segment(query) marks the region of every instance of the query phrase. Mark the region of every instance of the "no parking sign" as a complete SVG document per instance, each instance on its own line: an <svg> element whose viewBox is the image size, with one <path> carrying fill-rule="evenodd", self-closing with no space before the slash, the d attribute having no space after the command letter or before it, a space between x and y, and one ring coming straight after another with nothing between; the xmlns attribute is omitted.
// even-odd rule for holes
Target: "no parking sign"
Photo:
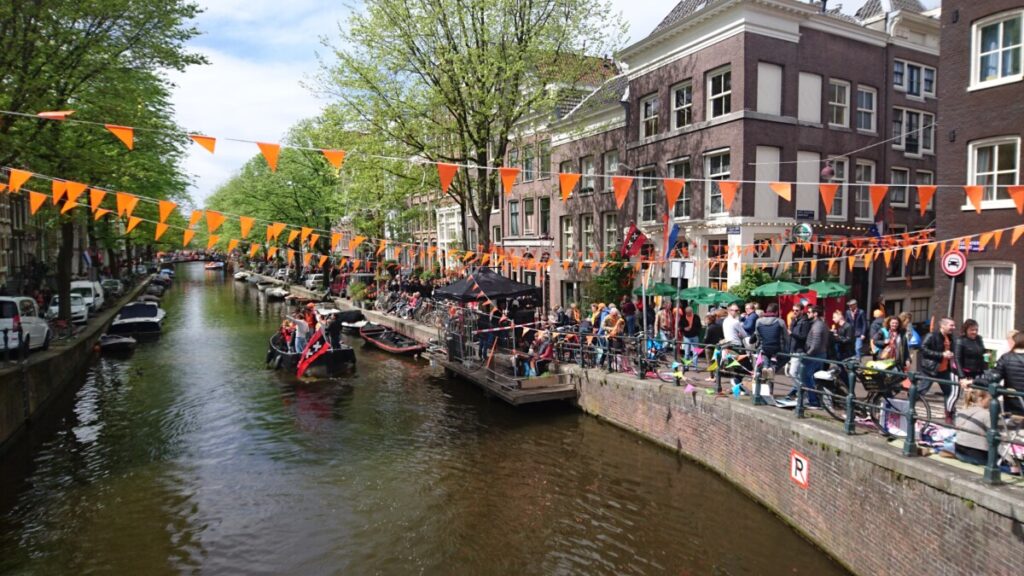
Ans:
<svg viewBox="0 0 1024 576"><path fill-rule="evenodd" d="M794 449L790 452L790 479L803 489L807 489L809 485L809 460L806 456Z"/></svg>
<svg viewBox="0 0 1024 576"><path fill-rule="evenodd" d="M941 267L944 273L951 277L956 277L962 274L966 268L966 255L961 250L951 250L944 255L941 261Z"/></svg>

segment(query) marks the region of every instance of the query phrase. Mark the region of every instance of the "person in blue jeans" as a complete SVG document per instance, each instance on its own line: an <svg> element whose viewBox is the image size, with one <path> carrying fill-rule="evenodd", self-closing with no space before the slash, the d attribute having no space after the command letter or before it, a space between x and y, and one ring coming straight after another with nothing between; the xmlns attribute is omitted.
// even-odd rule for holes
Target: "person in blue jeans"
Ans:
<svg viewBox="0 0 1024 576"><path fill-rule="evenodd" d="M811 324L806 341L805 350L806 355L801 361L801 383L805 389L806 397L805 404L809 407L819 407L820 404L813 375L823 367L822 359L827 358L830 344L830 334L825 323L821 318L821 307L817 305L809 306L807 314Z"/></svg>
<svg viewBox="0 0 1024 576"><path fill-rule="evenodd" d="M864 311L858 308L858 304L856 299L852 299L847 302L847 309L844 315L846 323L850 324L853 330L855 354L858 359L863 355L862 352L868 331L868 323Z"/></svg>

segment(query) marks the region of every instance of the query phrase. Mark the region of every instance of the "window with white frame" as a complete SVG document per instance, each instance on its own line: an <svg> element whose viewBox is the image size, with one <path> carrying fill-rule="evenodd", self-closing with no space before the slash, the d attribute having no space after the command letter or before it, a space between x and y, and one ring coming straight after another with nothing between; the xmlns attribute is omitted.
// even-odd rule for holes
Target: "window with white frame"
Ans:
<svg viewBox="0 0 1024 576"><path fill-rule="evenodd" d="M843 159L832 159L830 162L833 169L833 175L828 182L838 184L833 200L833 204L828 219L845 220L847 216L846 208L847 200L848 164L847 160Z"/></svg>
<svg viewBox="0 0 1024 576"><path fill-rule="evenodd" d="M656 174L653 168L644 169L639 172L639 186L641 202L641 220L644 222L652 222L656 220L656 207L657 185Z"/></svg>
<svg viewBox="0 0 1024 576"><path fill-rule="evenodd" d="M561 251L566 258L571 258L571 254L575 249L574 237L573 216L566 216L561 218Z"/></svg>
<svg viewBox="0 0 1024 576"><path fill-rule="evenodd" d="M895 250L891 252L891 258L887 274L887 280L892 281L905 279L904 262L904 255L903 250ZM885 232L888 235L896 235L905 233L908 228L904 225L899 225L893 224L888 226Z"/></svg>
<svg viewBox="0 0 1024 576"><path fill-rule="evenodd" d="M710 73L708 77L708 86L707 95L708 101L707 110L709 119L715 118L731 113L731 70L728 66Z"/></svg>
<svg viewBox="0 0 1024 576"><path fill-rule="evenodd" d="M893 108L893 149L903 150L906 155L934 154L934 126L935 118L933 114L904 108Z"/></svg>
<svg viewBox="0 0 1024 576"><path fill-rule="evenodd" d="M972 63L971 88L982 88L1021 80L1024 76L1021 65L1022 53L1022 22L1024 11L1017 9L1013 11L1001 13L979 21L972 26Z"/></svg>
<svg viewBox="0 0 1024 576"><path fill-rule="evenodd" d="M658 94L653 94L644 98L640 102L640 139L651 137L658 133L658 123L659 103Z"/></svg>
<svg viewBox="0 0 1024 576"><path fill-rule="evenodd" d="M673 87L672 92L672 128L673 130L689 126L692 122L692 102L693 90L692 81L687 81Z"/></svg>
<svg viewBox="0 0 1024 576"><path fill-rule="evenodd" d="M727 263L723 265L710 266L708 273L708 287L716 290L725 291L729 289L728 280L728 267ZM728 254L728 239L707 239L708 249L708 255L712 259L724 262Z"/></svg>
<svg viewBox="0 0 1024 576"><path fill-rule="evenodd" d="M829 122L830 126L839 127L849 127L849 104L850 84L844 81L833 79L829 79Z"/></svg>
<svg viewBox="0 0 1024 576"><path fill-rule="evenodd" d="M868 160L857 160L855 166L855 172L854 177L855 181L854 192L854 218L859 221L871 222L873 216L869 185L874 183L874 178L875 166L873 162Z"/></svg>
<svg viewBox="0 0 1024 576"><path fill-rule="evenodd" d="M908 204L909 192L910 170L903 168L892 168L890 178L890 188L888 194L891 205L897 207L906 207Z"/></svg>
<svg viewBox="0 0 1024 576"><path fill-rule="evenodd" d="M922 98L926 96L935 97L936 93L936 72L935 68L903 60L895 60L893 70L893 83L896 90L905 92L908 96Z"/></svg>
<svg viewBox="0 0 1024 576"><path fill-rule="evenodd" d="M596 247L595 242L594 215L590 214L585 214L581 216L581 222L580 226L581 232L581 247L585 252L590 253Z"/></svg>
<svg viewBox="0 0 1024 576"><path fill-rule="evenodd" d="M766 237L755 237L752 255L752 258L756 260L772 260L772 245L771 243L772 237L768 236Z"/></svg>
<svg viewBox="0 0 1024 576"><path fill-rule="evenodd" d="M603 245L605 253L610 253L619 249L619 237L618 214L615 212L607 212L603 214L602 230L603 236Z"/></svg>
<svg viewBox="0 0 1024 576"><path fill-rule="evenodd" d="M979 332L985 341L995 343L1004 342L1006 334L1013 327L1014 315L1014 280L1015 270L1013 264L1001 263L973 263L968 265L966 277L966 292L964 316L975 319L979 324Z"/></svg>
<svg viewBox="0 0 1024 576"><path fill-rule="evenodd" d="M731 159L729 150L714 152L705 155L705 180L709 181L708 186L707 215L723 214L725 211L721 190L716 180L726 180L730 178L730 163Z"/></svg>
<svg viewBox="0 0 1024 576"><path fill-rule="evenodd" d="M550 198L543 197L539 199L540 209L539 231L541 236L549 236L550 232Z"/></svg>
<svg viewBox="0 0 1024 576"><path fill-rule="evenodd" d="M520 235L519 217L520 219L519 202L517 201L511 201L508 203L509 215L509 235L514 237Z"/></svg>
<svg viewBox="0 0 1024 576"><path fill-rule="evenodd" d="M934 185L934 173L930 171L918 170L915 175L915 183L918 185ZM928 204L926 210L932 210L934 207L934 194ZM920 196L918 195L917 207L920 208Z"/></svg>
<svg viewBox="0 0 1024 576"><path fill-rule="evenodd" d="M611 177L618 173L619 167L619 155L618 150L611 150L604 153L603 158L602 169L604 173L602 192L611 193L613 190Z"/></svg>
<svg viewBox="0 0 1024 576"><path fill-rule="evenodd" d="M1013 205L1006 186L1019 184L1020 137L1000 137L969 143L968 174L969 183L984 186L983 202L994 202L988 207L1012 207Z"/></svg>
<svg viewBox="0 0 1024 576"><path fill-rule="evenodd" d="M673 211L674 218L690 218L692 205L692 185L690 180L692 169L689 157L677 160L673 161L668 165L670 177L684 180L684 185L676 202Z"/></svg>
<svg viewBox="0 0 1024 576"><path fill-rule="evenodd" d="M873 88L858 85L857 94L856 127L859 131L870 132L876 132L877 91Z"/></svg>
<svg viewBox="0 0 1024 576"><path fill-rule="evenodd" d="M580 195L586 195L594 192L596 182L594 160L593 156L586 156L580 159L580 172L582 175L580 182Z"/></svg>
<svg viewBox="0 0 1024 576"><path fill-rule="evenodd" d="M535 154L533 145L528 145L523 148L523 158L522 181L526 182L534 180L536 178L535 169L535 159L534 154Z"/></svg>
<svg viewBox="0 0 1024 576"><path fill-rule="evenodd" d="M523 229L525 234L534 234L535 207L535 199L531 198L523 199Z"/></svg>

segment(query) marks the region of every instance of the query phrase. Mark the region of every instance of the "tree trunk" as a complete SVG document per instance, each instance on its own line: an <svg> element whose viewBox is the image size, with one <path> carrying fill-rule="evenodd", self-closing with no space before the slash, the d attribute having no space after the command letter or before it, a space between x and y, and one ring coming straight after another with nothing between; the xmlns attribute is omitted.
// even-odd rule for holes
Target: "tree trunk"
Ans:
<svg viewBox="0 0 1024 576"><path fill-rule="evenodd" d="M62 320L71 321L71 300L70 296L71 268L74 249L74 222L69 220L61 223L61 240L57 260L57 290L59 297L59 310L58 317Z"/></svg>

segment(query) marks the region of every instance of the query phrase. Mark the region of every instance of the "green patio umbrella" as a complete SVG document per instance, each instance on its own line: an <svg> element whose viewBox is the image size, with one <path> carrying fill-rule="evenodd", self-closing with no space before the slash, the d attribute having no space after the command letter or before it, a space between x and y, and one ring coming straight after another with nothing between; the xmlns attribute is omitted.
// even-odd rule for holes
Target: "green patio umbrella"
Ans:
<svg viewBox="0 0 1024 576"><path fill-rule="evenodd" d="M776 281L756 287L751 291L751 295L759 297L777 297L783 295L789 295L800 294L808 292L809 288L796 283L781 281Z"/></svg>
<svg viewBox="0 0 1024 576"><path fill-rule="evenodd" d="M712 297L710 304L713 304L723 306L727 306L730 304L741 302L743 299L729 292L719 292L718 294Z"/></svg>
<svg viewBox="0 0 1024 576"><path fill-rule="evenodd" d="M850 287L835 282L825 281L820 281L808 285L807 288L817 293L818 297L823 298L828 298L844 296L848 295L850 292Z"/></svg>
<svg viewBox="0 0 1024 576"><path fill-rule="evenodd" d="M677 292L677 288L673 285L661 282L657 282L652 285L649 285L646 289L646 296L675 296ZM637 295L642 295L643 293L642 287L638 286L632 292Z"/></svg>
<svg viewBox="0 0 1024 576"><path fill-rule="evenodd" d="M701 303L701 299L711 298L722 292L712 289L708 287L699 286L684 288L678 292L678 297L682 299L697 301Z"/></svg>

